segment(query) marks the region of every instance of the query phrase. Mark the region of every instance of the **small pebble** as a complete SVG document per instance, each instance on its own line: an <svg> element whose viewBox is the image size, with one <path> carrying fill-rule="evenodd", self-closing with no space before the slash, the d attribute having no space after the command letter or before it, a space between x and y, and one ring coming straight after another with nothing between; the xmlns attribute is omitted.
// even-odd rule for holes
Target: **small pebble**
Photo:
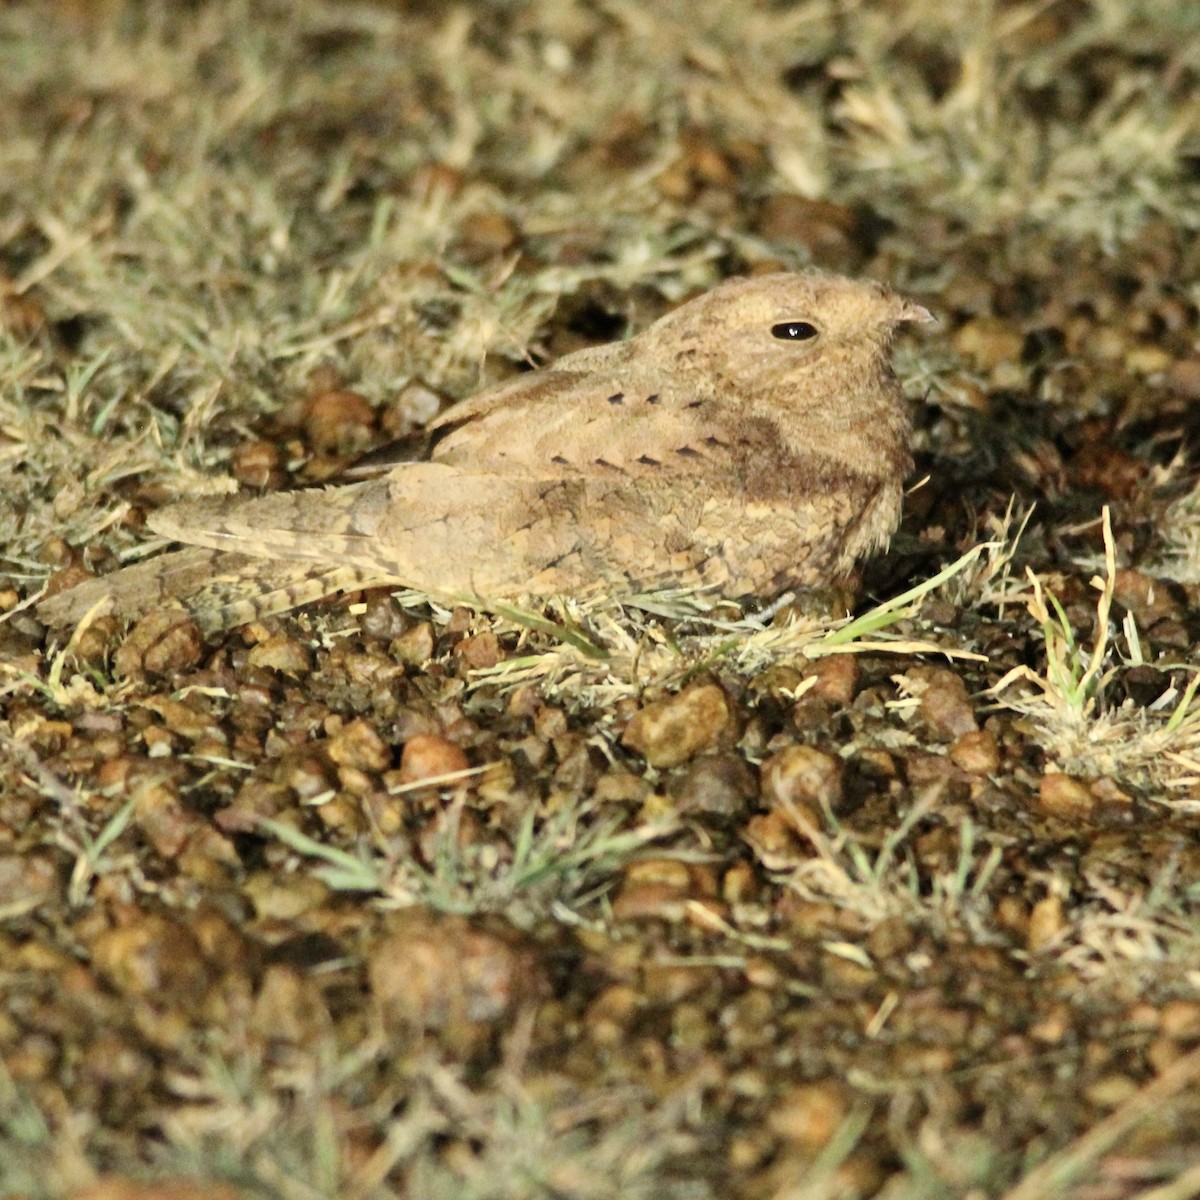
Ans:
<svg viewBox="0 0 1200 1200"><path fill-rule="evenodd" d="M773 810L777 809L786 817L792 808L801 808L819 826L823 809L837 812L843 798L844 763L835 756L806 745L787 747L764 762L761 770L763 799Z"/></svg>
<svg viewBox="0 0 1200 1200"><path fill-rule="evenodd" d="M230 469L235 479L244 487L266 490L282 487L286 477L283 468L283 455L276 443L261 440L242 444L235 448L231 456Z"/></svg>
<svg viewBox="0 0 1200 1200"><path fill-rule="evenodd" d="M493 210L471 214L465 218L461 227L463 248L468 256L476 260L484 259L510 251L520 239L520 232L515 223L506 215Z"/></svg>
<svg viewBox="0 0 1200 1200"><path fill-rule="evenodd" d="M520 1002L546 991L536 956L515 933L489 931L460 916L436 916L414 908L393 915L390 932L374 941L366 967L370 991L385 1028L398 1033L426 1030L441 1030L443 1042L461 1050L475 1045L479 1036L503 1025Z"/></svg>
<svg viewBox="0 0 1200 1200"><path fill-rule="evenodd" d="M649 704L638 711L627 725L621 740L623 744L639 753L654 767L674 767L686 761L702 750L716 747L723 741L732 740L734 716L729 699L721 687L714 684L696 684L666 699Z"/></svg>
<svg viewBox="0 0 1200 1200"><path fill-rule="evenodd" d="M1085 819L1091 817L1095 812L1097 800L1091 790L1082 782L1067 775L1048 771L1042 777L1039 785L1038 806L1045 813L1066 820Z"/></svg>
<svg viewBox="0 0 1200 1200"><path fill-rule="evenodd" d="M908 672L909 678L919 685L924 685L920 695L918 711L934 732L942 738L956 738L976 730L977 726L973 705L968 696L964 680L955 672L947 668L918 666Z"/></svg>
<svg viewBox="0 0 1200 1200"><path fill-rule="evenodd" d="M816 1150L827 1145L836 1133L847 1114L847 1103L843 1089L835 1083L822 1082L794 1086L773 1102L767 1116L767 1125L781 1140Z"/></svg>
<svg viewBox="0 0 1200 1200"><path fill-rule="evenodd" d="M469 760L461 747L441 736L419 734L407 740L402 751L398 783L404 784L415 783L464 771L469 767Z"/></svg>
<svg viewBox="0 0 1200 1200"><path fill-rule="evenodd" d="M1173 391L1187 399L1200 400L1200 355L1175 361L1167 372L1166 384Z"/></svg>
<svg viewBox="0 0 1200 1200"><path fill-rule="evenodd" d="M155 608L137 622L114 654L113 663L116 673L121 676L162 675L186 670L198 664L204 652L203 636L197 624L182 607Z"/></svg>
<svg viewBox="0 0 1200 1200"><path fill-rule="evenodd" d="M1044 949L1055 941L1067 924L1061 897L1052 893L1035 903L1030 912L1027 937L1027 946L1030 951L1036 953Z"/></svg>
<svg viewBox="0 0 1200 1200"><path fill-rule="evenodd" d="M742 810L758 795L758 784L753 771L742 758L731 754L704 755L694 760L683 777L671 789L677 812L729 817Z"/></svg>
<svg viewBox="0 0 1200 1200"><path fill-rule="evenodd" d="M298 638L276 634L250 648L247 657L248 665L277 671L292 678L299 678L311 670L311 652Z"/></svg>
<svg viewBox="0 0 1200 1200"><path fill-rule="evenodd" d="M861 669L857 655L844 653L819 657L806 673L807 677L815 677L816 681L805 695L823 700L835 706L846 707L852 703L860 685Z"/></svg>
<svg viewBox="0 0 1200 1200"><path fill-rule="evenodd" d="M1164 1004L1161 1011L1159 1028L1164 1035L1173 1039L1183 1041L1200 1041L1200 1002L1186 999L1173 999Z"/></svg>
<svg viewBox="0 0 1200 1200"><path fill-rule="evenodd" d="M325 748L329 757L335 764L366 771L381 772L391 764L391 753L371 724L362 718L350 722L335 733L327 742Z"/></svg>
<svg viewBox="0 0 1200 1200"><path fill-rule="evenodd" d="M949 756L954 765L969 774L980 776L992 775L1000 769L1000 751L995 736L987 730L972 730L962 734L950 745Z"/></svg>
<svg viewBox="0 0 1200 1200"><path fill-rule="evenodd" d="M317 451L347 453L365 448L377 420L377 414L365 397L356 392L345 390L330 390L317 393L304 404L303 425L309 442Z"/></svg>
<svg viewBox="0 0 1200 1200"><path fill-rule="evenodd" d="M165 1003L170 997L176 1004L184 996L199 998L209 980L199 944L188 925L153 913L139 913L133 920L99 934L91 946L91 964L121 995L142 997L153 996Z"/></svg>

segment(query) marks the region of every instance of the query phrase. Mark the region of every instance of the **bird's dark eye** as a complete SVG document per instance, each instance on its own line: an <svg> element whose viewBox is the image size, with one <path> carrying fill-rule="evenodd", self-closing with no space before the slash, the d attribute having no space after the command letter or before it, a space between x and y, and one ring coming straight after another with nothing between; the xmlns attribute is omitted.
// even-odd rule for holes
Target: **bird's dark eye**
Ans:
<svg viewBox="0 0 1200 1200"><path fill-rule="evenodd" d="M818 335L818 329L810 323L802 321L790 321L780 323L773 326L771 331L774 337L788 341L803 341L812 339Z"/></svg>

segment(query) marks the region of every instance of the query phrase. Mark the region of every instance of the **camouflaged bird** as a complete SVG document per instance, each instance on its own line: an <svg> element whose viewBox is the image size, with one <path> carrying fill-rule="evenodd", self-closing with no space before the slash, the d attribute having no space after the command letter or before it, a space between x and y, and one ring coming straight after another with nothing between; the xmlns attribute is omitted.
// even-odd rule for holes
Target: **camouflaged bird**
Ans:
<svg viewBox="0 0 1200 1200"><path fill-rule="evenodd" d="M396 465L379 478L327 488L179 503L150 516L152 530L192 546L90 582L42 602L38 614L54 625L74 623L102 600L101 610L130 615L182 600L204 631L216 631L344 590L381 585L409 586L443 598L513 599L602 592L618 596L665 586L712 587L729 596L772 596L786 589L825 586L849 572L858 558L885 545L899 521L904 476L910 468L908 416L890 364L890 345L899 322L932 320L928 311L878 284L813 272L733 279L680 306L629 340L582 350L453 406L428 426L424 460Z"/></svg>

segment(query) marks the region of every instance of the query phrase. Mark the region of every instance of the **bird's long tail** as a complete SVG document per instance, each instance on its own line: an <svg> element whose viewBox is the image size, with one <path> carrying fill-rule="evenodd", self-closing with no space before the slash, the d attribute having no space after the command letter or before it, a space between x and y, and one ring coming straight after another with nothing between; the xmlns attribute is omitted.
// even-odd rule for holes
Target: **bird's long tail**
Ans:
<svg viewBox="0 0 1200 1200"><path fill-rule="evenodd" d="M279 560L201 547L188 547L83 583L44 600L37 607L38 618L54 628L76 625L95 608L97 615L113 614L134 619L160 607L184 607L206 635L283 612L339 592L394 582L362 567L342 567L312 562Z"/></svg>

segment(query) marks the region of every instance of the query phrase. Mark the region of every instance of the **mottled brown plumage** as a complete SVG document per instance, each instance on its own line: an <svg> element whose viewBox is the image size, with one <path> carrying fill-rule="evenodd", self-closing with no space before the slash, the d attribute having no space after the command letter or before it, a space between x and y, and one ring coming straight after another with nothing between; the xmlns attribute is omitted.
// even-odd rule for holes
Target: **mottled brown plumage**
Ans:
<svg viewBox="0 0 1200 1200"><path fill-rule="evenodd" d="M888 355L897 323L930 320L928 312L877 284L806 272L732 280L681 306L630 340L580 351L453 407L430 425L426 461L398 464L380 478L330 488L180 503L151 516L152 529L192 546L47 599L38 611L53 624L72 623L103 598L109 610L133 614L173 598L184 602L205 630L220 629L352 587L387 583L444 595L498 599L710 585L733 597L824 585L849 571L857 559L885 544L899 520L903 477L910 466L908 423Z"/></svg>

